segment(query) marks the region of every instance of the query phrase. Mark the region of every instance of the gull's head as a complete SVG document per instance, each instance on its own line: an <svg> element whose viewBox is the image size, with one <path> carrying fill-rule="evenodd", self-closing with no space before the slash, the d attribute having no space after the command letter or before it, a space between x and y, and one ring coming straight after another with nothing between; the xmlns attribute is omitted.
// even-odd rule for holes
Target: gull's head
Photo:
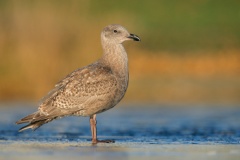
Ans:
<svg viewBox="0 0 240 160"><path fill-rule="evenodd" d="M111 43L120 44L127 40L141 41L140 40L140 39L137 35L129 33L125 28L120 25L116 24L113 24L106 26L101 33L101 37L102 43Z"/></svg>

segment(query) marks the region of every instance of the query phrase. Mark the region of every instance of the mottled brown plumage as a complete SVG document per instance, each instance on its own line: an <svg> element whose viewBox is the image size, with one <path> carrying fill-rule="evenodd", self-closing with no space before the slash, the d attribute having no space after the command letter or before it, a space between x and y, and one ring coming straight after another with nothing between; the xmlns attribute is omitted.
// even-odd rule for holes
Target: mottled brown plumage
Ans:
<svg viewBox="0 0 240 160"><path fill-rule="evenodd" d="M54 89L52 90L42 99L37 112L31 114L16 122L17 124L26 123L30 123L19 130L22 131L30 128L34 130L44 124L61 117L74 115L77 116L90 116L90 121L93 139L92 142L95 143L99 142L96 136L96 115L113 107L122 99L128 86L128 60L127 55L122 43L127 40L132 39L136 41L140 41L139 37L129 33L126 29L119 25L109 25L103 29L101 36L101 40L104 54L98 61L85 67L75 70L58 83L56 84Z"/></svg>

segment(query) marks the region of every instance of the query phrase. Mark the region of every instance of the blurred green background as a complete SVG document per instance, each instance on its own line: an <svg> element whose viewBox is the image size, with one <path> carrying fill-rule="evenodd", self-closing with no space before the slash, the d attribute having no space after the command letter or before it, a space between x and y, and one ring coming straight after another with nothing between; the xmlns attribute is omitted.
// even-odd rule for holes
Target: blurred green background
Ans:
<svg viewBox="0 0 240 160"><path fill-rule="evenodd" d="M100 33L103 27L109 24L116 23L125 26L131 33L135 33L142 39L141 43L128 42L124 44L129 56L130 78L129 88L124 99L125 102L133 102L170 103L176 104L181 103L210 104L239 104L240 98L240 0L234 0L188 0L184 1L174 0L152 0L148 1L138 0L126 1L128 0L115 1L107 0L103 1L91 0L87 1L81 0L0 0L0 101L36 101L46 94L56 83L70 72L78 68L93 62L101 56Z"/></svg>

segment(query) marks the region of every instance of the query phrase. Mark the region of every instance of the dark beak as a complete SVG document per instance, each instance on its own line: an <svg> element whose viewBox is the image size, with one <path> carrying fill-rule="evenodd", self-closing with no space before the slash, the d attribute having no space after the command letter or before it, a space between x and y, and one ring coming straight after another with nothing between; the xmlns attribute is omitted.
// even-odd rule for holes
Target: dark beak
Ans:
<svg viewBox="0 0 240 160"><path fill-rule="evenodd" d="M135 41L141 41L139 37L137 35L131 34L129 35L131 36L126 37L132 39Z"/></svg>

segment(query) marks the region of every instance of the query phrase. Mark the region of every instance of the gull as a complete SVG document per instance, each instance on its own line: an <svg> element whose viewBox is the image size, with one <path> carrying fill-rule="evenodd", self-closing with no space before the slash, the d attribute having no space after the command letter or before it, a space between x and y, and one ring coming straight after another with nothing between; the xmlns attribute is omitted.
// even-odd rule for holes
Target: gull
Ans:
<svg viewBox="0 0 240 160"><path fill-rule="evenodd" d="M125 94L128 87L129 76L128 67L128 57L126 52L122 43L128 40L140 41L140 39L137 35L129 33L125 28L117 24L111 24L104 28L101 33L101 42L103 50L103 56L95 62L82 68L77 69L66 76L66 77L56 84L54 88L41 100L37 111L17 121L16 124L29 123L25 126L18 130L21 131L29 129L35 130L44 124L66 116L90 116L90 124L93 144L100 143L113 143L113 140L97 140L96 115L112 108L121 101Z"/></svg>

